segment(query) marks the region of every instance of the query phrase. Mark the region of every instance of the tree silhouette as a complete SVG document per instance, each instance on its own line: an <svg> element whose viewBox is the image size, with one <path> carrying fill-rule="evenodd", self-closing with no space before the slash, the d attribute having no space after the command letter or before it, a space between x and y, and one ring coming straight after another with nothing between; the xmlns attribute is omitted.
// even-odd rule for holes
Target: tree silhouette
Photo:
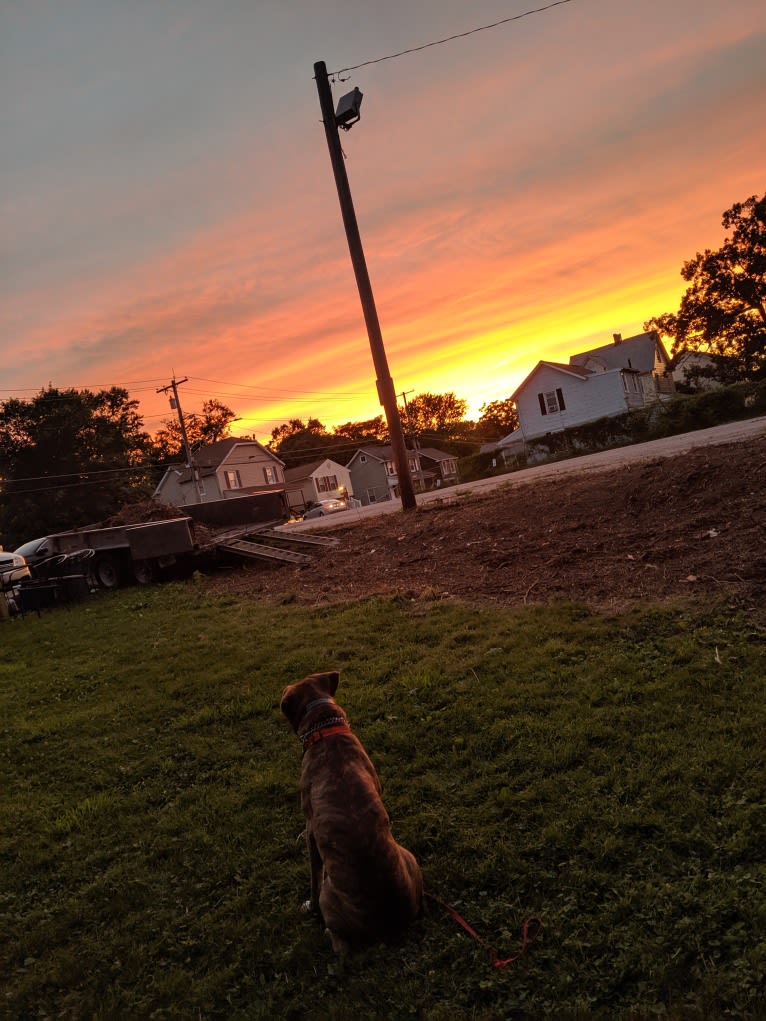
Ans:
<svg viewBox="0 0 766 1021"><path fill-rule="evenodd" d="M502 438L519 428L520 422L515 403L510 397L503 400L497 400L481 405L480 414L477 425L481 432L488 437Z"/></svg>
<svg viewBox="0 0 766 1021"><path fill-rule="evenodd" d="M202 445L210 444L229 437L231 433L230 424L236 420L235 413L227 406L213 397L203 403L201 415L193 412L183 416L189 442L193 449ZM184 457L183 439L179 421L175 419L165 419L153 439L153 459L158 462L165 463Z"/></svg>
<svg viewBox="0 0 766 1021"><path fill-rule="evenodd" d="M50 386L30 400L12 399L0 404L0 540L9 549L33 537L98 522L119 510L125 503L148 497L152 488L145 465L150 441L137 410L138 401L130 399L127 391L116 387L96 393L89 390L57 389Z"/></svg>
<svg viewBox="0 0 766 1021"><path fill-rule="evenodd" d="M766 375L766 194L759 199L755 195L725 211L722 218L724 228L733 232L716 251L707 249L684 264L680 275L691 284L682 297L678 312L663 314L646 322L645 329L656 329L673 340L672 352L674 356L685 350L700 351L718 357L720 366L733 366L738 377L754 379Z"/></svg>

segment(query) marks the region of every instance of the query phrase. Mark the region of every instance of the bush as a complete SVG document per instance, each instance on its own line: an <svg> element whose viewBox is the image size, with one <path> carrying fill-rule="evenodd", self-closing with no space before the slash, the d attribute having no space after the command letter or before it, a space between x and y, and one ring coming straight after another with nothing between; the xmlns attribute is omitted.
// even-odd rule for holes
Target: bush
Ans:
<svg viewBox="0 0 766 1021"><path fill-rule="evenodd" d="M698 430L766 414L766 381L747 382L691 395L678 395L672 399L619 415L605 417L578 427L554 433L527 443L527 459L519 467L541 462L557 460ZM498 472L489 470L483 474L489 476ZM461 479L463 479L463 461L461 461Z"/></svg>

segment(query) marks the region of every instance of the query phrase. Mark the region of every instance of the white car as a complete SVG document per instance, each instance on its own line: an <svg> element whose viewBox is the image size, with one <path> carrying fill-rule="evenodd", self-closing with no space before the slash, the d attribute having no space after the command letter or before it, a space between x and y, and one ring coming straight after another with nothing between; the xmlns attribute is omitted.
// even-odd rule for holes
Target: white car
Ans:
<svg viewBox="0 0 766 1021"><path fill-rule="evenodd" d="M15 553L7 552L0 550L0 618L18 613L18 597L20 583L30 578L31 573L24 557Z"/></svg>
<svg viewBox="0 0 766 1021"><path fill-rule="evenodd" d="M306 511L303 516L304 520L310 519L345 510L348 508L348 504L343 500L335 499L327 499L319 502Z"/></svg>
<svg viewBox="0 0 766 1021"><path fill-rule="evenodd" d="M3 591L7 590L23 580L31 577L30 569L24 557L17 554L0 550L0 585Z"/></svg>

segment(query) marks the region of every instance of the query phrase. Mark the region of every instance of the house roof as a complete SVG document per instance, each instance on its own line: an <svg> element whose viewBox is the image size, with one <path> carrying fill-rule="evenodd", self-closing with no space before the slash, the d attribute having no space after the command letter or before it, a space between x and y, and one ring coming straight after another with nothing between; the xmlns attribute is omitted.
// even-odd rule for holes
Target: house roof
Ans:
<svg viewBox="0 0 766 1021"><path fill-rule="evenodd" d="M394 459L393 447L389 445L372 445L359 447L353 455L352 460L363 454L381 462L390 461ZM413 450L407 449L407 455L415 454Z"/></svg>
<svg viewBox="0 0 766 1021"><path fill-rule="evenodd" d="M342 468L344 467L330 458L325 457L309 463L286 469L284 473L286 482L294 482L305 478L309 478L321 465L326 464L331 465L337 468Z"/></svg>
<svg viewBox="0 0 766 1021"><path fill-rule="evenodd" d="M360 454L364 454L377 460L382 462L394 460L394 454L392 446L388 445L373 445L360 447L356 450L351 460L356 459ZM406 452L408 456L414 456L421 454L432 460L439 461L454 458L455 454L450 454L431 447L425 447L416 451L410 448L406 448Z"/></svg>
<svg viewBox="0 0 766 1021"><path fill-rule="evenodd" d="M419 450L420 454L425 456L431 460L440 461L455 459L455 455L441 451L431 447L424 447Z"/></svg>
<svg viewBox="0 0 766 1021"><path fill-rule="evenodd" d="M510 399L515 400L517 396L543 368L549 368L566 375L573 376L582 380L588 378L594 374L592 370L577 365L565 364L547 361L540 361L513 393Z"/></svg>
<svg viewBox="0 0 766 1021"><path fill-rule="evenodd" d="M308 477L326 460L325 458L290 468L286 468L284 472L285 482L294 482Z"/></svg>
<svg viewBox="0 0 766 1021"><path fill-rule="evenodd" d="M283 462L278 456L257 441L235 438L229 438L199 447L193 454L195 464L200 468L209 467L217 468L228 459L237 446L250 447L257 447L258 451L272 459L282 466Z"/></svg>
<svg viewBox="0 0 766 1021"><path fill-rule="evenodd" d="M658 348L666 363L669 358L655 330L622 340L617 334L613 343L573 355L570 359L570 366L585 366L590 362L596 362L603 366L603 370L620 369L630 369L640 372L650 373L654 370L655 354Z"/></svg>

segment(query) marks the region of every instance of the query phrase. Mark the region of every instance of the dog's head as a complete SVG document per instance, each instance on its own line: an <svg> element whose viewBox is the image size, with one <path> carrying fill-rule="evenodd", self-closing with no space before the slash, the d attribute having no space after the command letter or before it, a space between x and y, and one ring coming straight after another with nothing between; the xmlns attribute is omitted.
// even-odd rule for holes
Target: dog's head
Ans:
<svg viewBox="0 0 766 1021"><path fill-rule="evenodd" d="M322 699L333 698L337 690L339 682L339 673L335 671L311 674L300 681L285 688L281 698L280 707L290 724L292 728L296 732L311 703Z"/></svg>

